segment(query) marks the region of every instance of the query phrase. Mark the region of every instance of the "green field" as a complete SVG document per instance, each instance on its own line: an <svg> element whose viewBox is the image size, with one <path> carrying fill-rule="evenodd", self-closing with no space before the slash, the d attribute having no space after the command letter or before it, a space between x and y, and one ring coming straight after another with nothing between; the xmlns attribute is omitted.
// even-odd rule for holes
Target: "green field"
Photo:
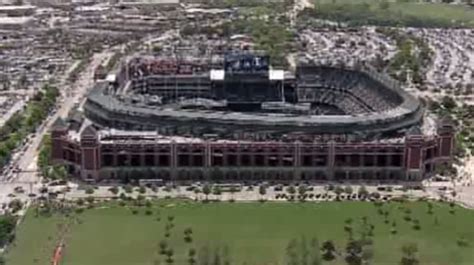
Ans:
<svg viewBox="0 0 474 265"><path fill-rule="evenodd" d="M472 265L474 260L474 212L456 207L450 213L451 207L445 204L434 204L433 213L429 214L426 202L384 204L381 208L388 211L389 224L384 223L384 216L378 213L378 208L372 203L349 202L313 203L217 203L203 204L187 202L168 202L162 201L152 206L153 215L145 215L146 207L136 208L139 214L132 214L131 208L115 205L110 205L87 210L79 215L80 222L71 226L71 231L66 236L66 247L63 265L152 265L154 260L165 260L158 255L158 243L164 239L164 228L168 221L168 216L174 216L173 227L168 241L175 254L175 264L188 264L185 259L189 248L193 247L199 250L200 246L208 245L212 248L216 246L228 246L232 264L284 264L286 246L291 239L308 238L317 237L318 241L332 240L336 243L337 249L342 252L347 241L347 235L343 229L347 218L353 218L355 227L360 221L362 216L367 216L369 223L374 225L374 264L383 265L398 264L401 256L400 248L404 243L413 242L418 244L420 262L425 265ZM24 265L49 264L60 226L65 217L36 217L32 209L17 233L17 239L7 255L8 265ZM419 220L421 229L415 230L412 223L402 219L406 214L407 209L411 209L411 218ZM193 243L184 242L183 230L188 227L193 229ZM469 246L458 246L457 241L462 236L469 242ZM393 220L396 224L397 234L390 234ZM342 258L325 264L345 264Z"/></svg>
<svg viewBox="0 0 474 265"><path fill-rule="evenodd" d="M405 1L407 2L384 0L314 0L315 6L315 14L325 17L350 22L357 24L369 24L393 26L397 25L412 26L455 26L474 27L474 7L470 7L465 5L455 5L439 3L424 3L416 1Z"/></svg>

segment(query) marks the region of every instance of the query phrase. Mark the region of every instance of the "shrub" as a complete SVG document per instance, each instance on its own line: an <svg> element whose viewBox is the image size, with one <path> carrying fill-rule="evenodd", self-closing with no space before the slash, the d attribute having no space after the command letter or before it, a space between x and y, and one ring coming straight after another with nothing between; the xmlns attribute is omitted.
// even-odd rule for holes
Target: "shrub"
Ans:
<svg viewBox="0 0 474 265"><path fill-rule="evenodd" d="M86 189L85 192L87 194L93 194L94 193L94 189L90 187Z"/></svg>
<svg viewBox="0 0 474 265"><path fill-rule="evenodd" d="M145 206L148 208L151 208L152 206L152 202L150 200L146 200L145 202Z"/></svg>
<svg viewBox="0 0 474 265"><path fill-rule="evenodd" d="M79 198L76 202L77 205L79 206L83 206L85 202L82 198Z"/></svg>
<svg viewBox="0 0 474 265"><path fill-rule="evenodd" d="M128 199L127 197L128 196L123 193L120 193L119 198L120 199L124 201Z"/></svg>
<svg viewBox="0 0 474 265"><path fill-rule="evenodd" d="M88 196L86 199L86 200L88 203L89 204L93 204L94 202L94 198L92 196Z"/></svg>
<svg viewBox="0 0 474 265"><path fill-rule="evenodd" d="M192 236L191 235L187 235L184 237L184 241L187 243L191 243L192 241Z"/></svg>
<svg viewBox="0 0 474 265"><path fill-rule="evenodd" d="M414 221L413 219L413 229L416 230L420 230L421 228L419 221L420 220L415 219Z"/></svg>
<svg viewBox="0 0 474 265"><path fill-rule="evenodd" d="M141 194L145 194L146 192L146 188L144 186L140 186L138 189L138 192Z"/></svg>
<svg viewBox="0 0 474 265"><path fill-rule="evenodd" d="M19 211L23 208L23 202L19 199L16 199L12 200L9 204L9 208L10 208L13 210L11 211L15 213Z"/></svg>
<svg viewBox="0 0 474 265"><path fill-rule="evenodd" d="M127 193L132 193L133 191L133 187L131 185L127 185L123 187L124 191Z"/></svg>
<svg viewBox="0 0 474 265"><path fill-rule="evenodd" d="M370 194L372 198L376 199L380 199L381 195L377 192L374 192Z"/></svg>
<svg viewBox="0 0 474 265"><path fill-rule="evenodd" d="M139 194L136 199L139 203L140 205L141 203L142 202L146 199L145 198L143 195Z"/></svg>
<svg viewBox="0 0 474 265"><path fill-rule="evenodd" d="M118 187L115 186L110 188L109 187L109 191L115 195L118 194L119 190Z"/></svg>
<svg viewBox="0 0 474 265"><path fill-rule="evenodd" d="M469 243L466 237L462 236L457 240L457 245L461 247L465 247L469 246Z"/></svg>
<svg viewBox="0 0 474 265"><path fill-rule="evenodd" d="M344 188L344 192L347 194L352 194L353 192L353 188L351 186L347 186Z"/></svg>
<svg viewBox="0 0 474 265"><path fill-rule="evenodd" d="M145 213L147 215L152 215L153 214L152 210L146 210Z"/></svg>

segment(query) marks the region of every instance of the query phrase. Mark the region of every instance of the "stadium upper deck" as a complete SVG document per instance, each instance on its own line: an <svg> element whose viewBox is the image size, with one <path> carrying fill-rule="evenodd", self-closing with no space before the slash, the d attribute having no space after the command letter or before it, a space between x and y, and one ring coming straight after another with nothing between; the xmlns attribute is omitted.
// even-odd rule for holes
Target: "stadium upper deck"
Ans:
<svg viewBox="0 0 474 265"><path fill-rule="evenodd" d="M417 99L400 89L397 82L364 66L351 69L300 65L294 75L268 68L268 57L250 56L234 57L226 58L221 69L214 69L199 62L184 62L180 64L160 58L154 61L149 58L145 61L132 59L117 73L116 82L98 83L89 96L85 106L85 112L88 118L101 126L129 130L157 130L163 134L173 134L194 135L211 134L224 138L233 137L231 132L241 131L256 134L262 132L273 137L278 137L296 132L304 134L350 134L377 135L381 133L392 134L419 124L423 115L423 109Z"/></svg>

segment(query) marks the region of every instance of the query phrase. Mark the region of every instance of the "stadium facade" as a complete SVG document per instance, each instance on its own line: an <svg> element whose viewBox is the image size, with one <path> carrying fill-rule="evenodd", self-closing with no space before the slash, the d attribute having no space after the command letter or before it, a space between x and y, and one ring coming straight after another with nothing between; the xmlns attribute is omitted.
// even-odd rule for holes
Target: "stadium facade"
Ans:
<svg viewBox="0 0 474 265"><path fill-rule="evenodd" d="M449 120L426 120L423 107L418 100L401 89L397 82L363 65L348 68L300 64L293 73L269 68L269 57L250 54L228 54L218 63L195 59L180 60L148 56L141 56L127 59L114 75L96 83L83 107L85 119L57 120L52 132L53 147L52 156L55 162L68 165L70 172L84 179L160 179L164 181L274 181L279 182L359 179L382 180L419 180L433 173L437 166L451 160L454 143L454 126Z"/></svg>

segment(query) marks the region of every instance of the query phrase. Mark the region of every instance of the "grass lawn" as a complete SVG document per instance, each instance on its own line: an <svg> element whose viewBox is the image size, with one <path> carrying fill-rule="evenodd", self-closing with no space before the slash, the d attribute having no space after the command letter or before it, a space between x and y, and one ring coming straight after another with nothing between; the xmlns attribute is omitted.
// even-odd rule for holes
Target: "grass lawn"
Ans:
<svg viewBox="0 0 474 265"><path fill-rule="evenodd" d="M347 218L353 218L355 229L363 216L367 216L370 223L374 225L374 264L385 265L398 264L401 256L400 247L407 242L414 242L418 244L421 265L472 265L474 260L474 212L456 207L454 213L450 213L450 206L445 204L434 204L434 214L428 214L427 202L386 204L381 208L389 211L389 224L384 223L384 217L378 213L378 208L371 203L350 202L314 203L222 203L201 204L181 201L161 201L153 206L153 215L145 215L146 207L140 208L138 214L134 215L130 208L114 205L87 210L79 215L81 222L72 226L71 231L66 237L64 265L151 265L158 257L158 242L164 238L164 228L168 221L168 216L174 216L173 227L168 241L175 254L175 264L186 264L187 251L191 246L199 250L200 246L207 245L212 247L227 245L233 264L284 264L286 246L291 239L317 237L320 242L330 239L335 242L338 250L342 251L347 240L347 236L343 229ZM18 230L16 243L7 255L8 265L25 265L48 264L58 237L59 224L63 222L61 217L36 217L31 210L25 221ZM413 222L407 222L403 218L408 207L411 211L411 218L420 220L421 230L413 230ZM183 230L190 226L193 231L193 243L184 242ZM461 235L469 241L469 246L461 247L456 244ZM398 233L393 235L389 232L395 220ZM344 264L342 259L326 264Z"/></svg>
<svg viewBox="0 0 474 265"><path fill-rule="evenodd" d="M399 2L388 0L389 6L387 10L380 10L380 4L381 0L314 0L315 6L317 8L321 5L327 6L336 5L353 5L365 3L369 4L370 10L376 13L379 12L383 12L387 11L394 14L407 15L416 17L420 19L433 19L444 20L450 22L454 21L459 22L464 22L464 26L469 27L474 27L474 8L463 5L455 5L439 3L424 3L416 1Z"/></svg>

